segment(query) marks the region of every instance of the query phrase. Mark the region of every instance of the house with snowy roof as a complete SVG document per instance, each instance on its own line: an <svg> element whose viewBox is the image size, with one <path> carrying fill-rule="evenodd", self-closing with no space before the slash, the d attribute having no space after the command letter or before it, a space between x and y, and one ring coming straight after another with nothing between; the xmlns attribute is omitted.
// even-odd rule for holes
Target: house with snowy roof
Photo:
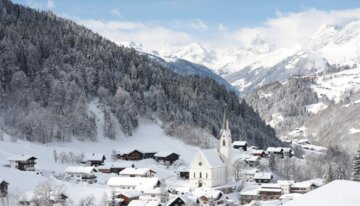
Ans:
<svg viewBox="0 0 360 206"><path fill-rule="evenodd" d="M319 183L319 185L316 181L312 180L307 180L309 181L297 182L292 184L291 187L291 193L298 193L303 194L315 189L322 185L322 184Z"/></svg>
<svg viewBox="0 0 360 206"><path fill-rule="evenodd" d="M181 195L177 195L179 196L176 196L170 199L166 205L167 206L185 206L192 205L196 203L196 198L195 198L191 196Z"/></svg>
<svg viewBox="0 0 360 206"><path fill-rule="evenodd" d="M266 183L270 183L273 178L272 173L268 172L258 172L254 174L254 178L253 178L255 182L259 184Z"/></svg>
<svg viewBox="0 0 360 206"><path fill-rule="evenodd" d="M21 154L23 155L18 155L7 158L10 163L11 168L15 168L22 171L35 171L35 167L36 163L35 161L37 158L31 155L27 155Z"/></svg>
<svg viewBox="0 0 360 206"><path fill-rule="evenodd" d="M142 160L144 155L144 153L136 149L123 149L119 151L116 151L114 155L115 157L115 159L122 160L129 160L133 161Z"/></svg>
<svg viewBox="0 0 360 206"><path fill-rule="evenodd" d="M179 159L180 155L177 154L173 152L165 151L161 151L163 152L158 152L154 155L154 159L158 162L164 163L167 164L172 164Z"/></svg>
<svg viewBox="0 0 360 206"><path fill-rule="evenodd" d="M106 173L111 173L120 174L118 173L126 168L131 167L132 167L133 164L131 162L125 161L119 161L115 162L105 162L104 165L98 166L97 169L99 172Z"/></svg>
<svg viewBox="0 0 360 206"><path fill-rule="evenodd" d="M126 191L138 191L144 194L160 194L160 189L161 183L159 179L160 178L152 177L147 178L145 177L123 177L119 176L117 177L110 177L107 183L108 188L109 187L113 194L114 194Z"/></svg>
<svg viewBox="0 0 360 206"><path fill-rule="evenodd" d="M260 163L261 157L257 156L251 156L253 157L246 158L245 161L250 167L252 167L260 165Z"/></svg>
<svg viewBox="0 0 360 206"><path fill-rule="evenodd" d="M234 149L242 149L243 151L247 151L247 147L248 147L247 141L234 141L233 144L232 143Z"/></svg>
<svg viewBox="0 0 360 206"><path fill-rule="evenodd" d="M262 158L266 157L266 152L263 150L253 149L251 152L251 153L253 156L257 156Z"/></svg>
<svg viewBox="0 0 360 206"><path fill-rule="evenodd" d="M9 183L4 180L5 179L0 178L0 197L6 197L8 193L8 187Z"/></svg>
<svg viewBox="0 0 360 206"><path fill-rule="evenodd" d="M258 190L260 186L256 184L252 183L254 184L246 184L242 190L240 192L240 196L241 204L247 204L254 200L257 200L259 198L259 194Z"/></svg>
<svg viewBox="0 0 360 206"><path fill-rule="evenodd" d="M97 182L97 176L94 174L98 171L93 167L74 166L68 166L65 171L68 178L76 182L86 182L91 184Z"/></svg>
<svg viewBox="0 0 360 206"><path fill-rule="evenodd" d="M231 154L232 146L231 133L229 128L227 112L227 108L225 107L224 115L223 120L223 125L220 134L219 149L212 149L200 150L195 156L190 166L189 176L190 184L192 188L202 187L206 187L210 188L212 187L224 185L232 180L232 161Z"/></svg>
<svg viewBox="0 0 360 206"><path fill-rule="evenodd" d="M283 194L281 186L278 184L268 183L264 183L266 184L261 184L260 188L258 189L259 197L260 199L265 201L270 200L280 199L278 198Z"/></svg>
<svg viewBox="0 0 360 206"><path fill-rule="evenodd" d="M279 147L268 147L266 151L270 156L272 154L277 156L279 157L282 158L284 157L284 152L283 148Z"/></svg>
<svg viewBox="0 0 360 206"><path fill-rule="evenodd" d="M104 154L96 153L92 153L90 154L85 154L82 162L84 164L86 164L90 166L98 166L103 165L105 160L106 160L106 158Z"/></svg>
<svg viewBox="0 0 360 206"><path fill-rule="evenodd" d="M152 169L148 168L142 168L128 167L130 168L126 168L119 173L120 176L131 177L154 177L154 174L156 174L156 171Z"/></svg>

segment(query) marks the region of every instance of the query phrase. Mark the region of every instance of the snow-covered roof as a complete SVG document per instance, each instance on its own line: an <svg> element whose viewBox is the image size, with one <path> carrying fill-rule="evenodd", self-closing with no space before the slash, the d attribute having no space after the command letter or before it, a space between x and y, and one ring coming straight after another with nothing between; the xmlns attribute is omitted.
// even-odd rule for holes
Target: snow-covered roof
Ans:
<svg viewBox="0 0 360 206"><path fill-rule="evenodd" d="M128 154L135 151L138 151L142 153L142 151L135 149L127 148L123 148L125 149L118 150L117 153L120 154Z"/></svg>
<svg viewBox="0 0 360 206"><path fill-rule="evenodd" d="M282 187L278 184L274 183L265 183L261 184L260 188L265 189L267 188L268 189L270 188L277 189Z"/></svg>
<svg viewBox="0 0 360 206"><path fill-rule="evenodd" d="M140 195L144 194L139 191L129 190L125 190L127 191L123 191L116 193L117 197L119 195L123 195L129 198L132 198L142 196Z"/></svg>
<svg viewBox="0 0 360 206"><path fill-rule="evenodd" d="M252 150L251 153L254 154L261 154L265 152L264 150Z"/></svg>
<svg viewBox="0 0 360 206"><path fill-rule="evenodd" d="M233 146L246 146L247 144L247 142L245 141L234 141L233 144Z"/></svg>
<svg viewBox="0 0 360 206"><path fill-rule="evenodd" d="M85 154L84 157L84 161L102 161L105 156L104 154L98 153L88 153L90 154Z"/></svg>
<svg viewBox="0 0 360 206"><path fill-rule="evenodd" d="M209 168L214 168L225 167L225 165L223 161L220 157L220 155L216 149L207 149L205 150L201 150L200 153L208 164L209 166Z"/></svg>
<svg viewBox="0 0 360 206"><path fill-rule="evenodd" d="M257 190L260 192L276 192L281 193L282 192L281 188L262 188L262 187Z"/></svg>
<svg viewBox="0 0 360 206"><path fill-rule="evenodd" d="M159 201L155 201L141 200L133 200L127 205L130 206L157 206L161 203Z"/></svg>
<svg viewBox="0 0 360 206"><path fill-rule="evenodd" d="M31 155L14 155L16 156L12 156L7 159L10 161L26 161L31 159L35 159L33 160L37 159L37 158Z"/></svg>
<svg viewBox="0 0 360 206"><path fill-rule="evenodd" d="M284 150L280 147L268 147L266 151L269 152L281 152Z"/></svg>
<svg viewBox="0 0 360 206"><path fill-rule="evenodd" d="M292 148L285 148L287 147L281 149L283 149L283 152L288 153L292 152Z"/></svg>
<svg viewBox="0 0 360 206"><path fill-rule="evenodd" d="M298 182L297 182L293 184L292 183L292 187L299 188L309 188L313 185L316 186L313 181L309 180L308 181Z"/></svg>
<svg viewBox="0 0 360 206"><path fill-rule="evenodd" d="M251 156L253 157L246 158L245 161L252 162L260 161L261 159L261 157L257 156Z"/></svg>
<svg viewBox="0 0 360 206"><path fill-rule="evenodd" d="M257 172L259 173L255 173L254 178L255 179L272 179L272 173L268 172Z"/></svg>
<svg viewBox="0 0 360 206"><path fill-rule="evenodd" d="M152 169L148 168L135 168L129 167L131 168L126 168L118 173L121 175L144 175L149 172L157 173L156 172L156 171Z"/></svg>
<svg viewBox="0 0 360 206"><path fill-rule="evenodd" d="M290 180L278 180L277 183L278 185L283 186L293 185L295 182L296 181Z"/></svg>
<svg viewBox="0 0 360 206"><path fill-rule="evenodd" d="M259 187L257 184L250 184L252 185L247 185L240 191L240 195L245 196L243 195L253 196L258 195L258 191Z"/></svg>
<svg viewBox="0 0 360 206"><path fill-rule="evenodd" d="M190 195L179 195L172 198L167 204L167 206L171 205L176 199L180 198L185 204L185 205L189 205L196 202L196 199L195 198L191 198L193 197L189 194Z"/></svg>
<svg viewBox="0 0 360 206"><path fill-rule="evenodd" d="M135 187L135 190L140 190L152 189L158 184L159 180L159 178L154 177L150 178L140 177L110 177L107 183L108 186L111 187L115 187L130 186Z"/></svg>
<svg viewBox="0 0 360 206"><path fill-rule="evenodd" d="M174 153L175 152L165 151L160 151L162 152L158 152L153 156L158 157L167 157Z"/></svg>
<svg viewBox="0 0 360 206"><path fill-rule="evenodd" d="M360 201L360 197L359 193L360 189L360 182L351 181L343 180L336 180L319 188L309 192L291 201L287 202L284 206L359 206Z"/></svg>
<svg viewBox="0 0 360 206"><path fill-rule="evenodd" d="M215 198L219 197L220 194L223 194L223 192L219 190L195 190L193 193L195 196L199 198L200 197L204 197L204 196L208 198Z"/></svg>
<svg viewBox="0 0 360 206"><path fill-rule="evenodd" d="M302 195L303 194L297 193L288 193L290 194L285 194L279 197L279 199L286 200L292 200Z"/></svg>
<svg viewBox="0 0 360 206"><path fill-rule="evenodd" d="M74 166L68 166L65 171L67 173L73 173L86 174L90 174L94 172L96 172L96 169L94 167L90 167Z"/></svg>

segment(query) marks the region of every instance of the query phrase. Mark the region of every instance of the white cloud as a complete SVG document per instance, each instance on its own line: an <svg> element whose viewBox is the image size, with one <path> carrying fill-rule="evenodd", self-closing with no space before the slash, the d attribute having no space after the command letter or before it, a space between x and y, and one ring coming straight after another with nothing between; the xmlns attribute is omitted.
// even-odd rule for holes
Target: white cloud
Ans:
<svg viewBox="0 0 360 206"><path fill-rule="evenodd" d="M208 28L208 27L203 21L199 19L197 19L193 20L191 23L190 21L190 26L195 29L200 30L207 30Z"/></svg>
<svg viewBox="0 0 360 206"><path fill-rule="evenodd" d="M161 26L157 25L148 25L141 23L137 22L123 21L113 21L87 20L78 20L78 24L79 23L91 29L109 39L117 43L120 43L126 41L131 41L142 44L146 48L157 50L170 49L174 45L181 45L189 43L195 40L188 34L183 32L171 30Z"/></svg>
<svg viewBox="0 0 360 206"><path fill-rule="evenodd" d="M54 0L48 0L47 3L47 8L50 9L55 7L55 4Z"/></svg>
<svg viewBox="0 0 360 206"><path fill-rule="evenodd" d="M115 9L111 9L110 11L111 15L119 17L120 15L121 17L121 14L119 10Z"/></svg>
<svg viewBox="0 0 360 206"><path fill-rule="evenodd" d="M360 19L360 9L339 10L329 11L323 11L314 9L310 9L305 11L296 13L282 13L278 12L276 18L269 19L264 22L262 26L257 27L241 28L225 34L224 37L234 40L243 45L248 45L254 38L259 36L265 39L267 39L279 46L290 46L296 44L304 45L313 34L321 27L325 25L334 25L341 26L351 21Z"/></svg>

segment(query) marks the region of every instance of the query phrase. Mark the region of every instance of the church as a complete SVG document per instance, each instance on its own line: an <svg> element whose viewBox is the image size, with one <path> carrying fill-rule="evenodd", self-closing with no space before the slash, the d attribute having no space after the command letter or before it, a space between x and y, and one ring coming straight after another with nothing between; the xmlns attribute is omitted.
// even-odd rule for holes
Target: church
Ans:
<svg viewBox="0 0 360 206"><path fill-rule="evenodd" d="M231 181L232 177L232 160L231 156L232 144L231 133L229 127L228 120L227 107L225 106L223 121L223 125L220 134L219 147L212 149L200 150L195 156L190 166L189 177L191 188L204 187L210 188L218 186L223 185Z"/></svg>

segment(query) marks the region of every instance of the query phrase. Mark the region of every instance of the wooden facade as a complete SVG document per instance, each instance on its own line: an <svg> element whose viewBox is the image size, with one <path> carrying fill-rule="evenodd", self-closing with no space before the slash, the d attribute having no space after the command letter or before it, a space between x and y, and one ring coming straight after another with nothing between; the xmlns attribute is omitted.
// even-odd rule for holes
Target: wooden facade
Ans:
<svg viewBox="0 0 360 206"><path fill-rule="evenodd" d="M8 186L10 184L5 181L0 181L0 197L6 197L8 193Z"/></svg>
<svg viewBox="0 0 360 206"><path fill-rule="evenodd" d="M157 156L156 154L155 157L154 157L157 162L167 163L172 164L179 159L180 155L179 155L175 153L170 153L172 154Z"/></svg>
<svg viewBox="0 0 360 206"><path fill-rule="evenodd" d="M116 155L117 159L124 160L129 160L133 161L142 160L143 158L144 153L143 155L143 153L137 150L134 150L128 153L126 153L118 154Z"/></svg>

